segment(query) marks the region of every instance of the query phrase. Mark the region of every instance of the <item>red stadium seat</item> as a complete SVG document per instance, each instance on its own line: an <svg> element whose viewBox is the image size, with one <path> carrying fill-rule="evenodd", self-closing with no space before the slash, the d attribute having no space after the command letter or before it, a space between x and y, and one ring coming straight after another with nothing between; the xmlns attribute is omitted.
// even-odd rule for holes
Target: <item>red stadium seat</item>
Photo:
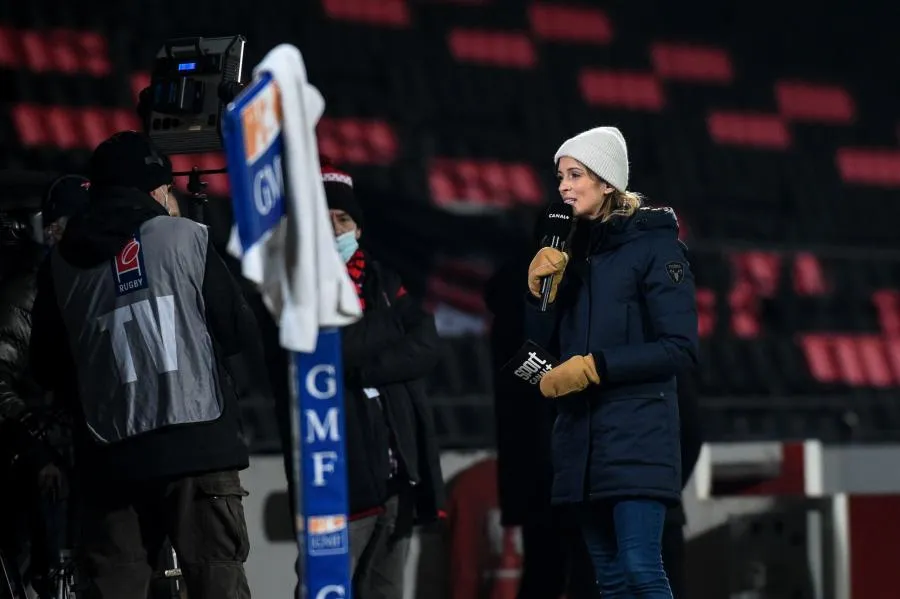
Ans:
<svg viewBox="0 0 900 599"><path fill-rule="evenodd" d="M579 86L583 99L587 104L597 106L617 107L632 110L658 112L663 108L665 102L663 90L657 78L651 73L609 71L592 69L584 69L579 76Z"/></svg>
<svg viewBox="0 0 900 599"><path fill-rule="evenodd" d="M659 77L666 79L707 83L717 83L724 84L731 83L734 77L733 67L727 51L717 48L683 44L659 42L653 44L651 48L651 55L655 72Z"/></svg>
<svg viewBox="0 0 900 599"><path fill-rule="evenodd" d="M557 5L542 3L534 3L528 9L532 32L538 38L546 41L605 45L611 43L613 39L613 28L611 22L606 13L599 9L580 6Z"/></svg>
<svg viewBox="0 0 900 599"><path fill-rule="evenodd" d="M721 111L713 111L707 119L708 130L713 141L722 145L737 145L779 150L785 150L790 146L791 138L786 125L779 116L754 113L744 113Z"/></svg>

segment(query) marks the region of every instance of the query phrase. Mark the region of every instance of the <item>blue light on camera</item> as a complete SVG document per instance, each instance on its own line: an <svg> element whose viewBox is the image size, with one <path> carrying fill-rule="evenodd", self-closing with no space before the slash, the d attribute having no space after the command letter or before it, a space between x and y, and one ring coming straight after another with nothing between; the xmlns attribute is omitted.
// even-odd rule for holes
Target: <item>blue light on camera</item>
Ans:
<svg viewBox="0 0 900 599"><path fill-rule="evenodd" d="M187 63L178 63L178 71L191 71L196 70L197 66L197 62L191 62Z"/></svg>

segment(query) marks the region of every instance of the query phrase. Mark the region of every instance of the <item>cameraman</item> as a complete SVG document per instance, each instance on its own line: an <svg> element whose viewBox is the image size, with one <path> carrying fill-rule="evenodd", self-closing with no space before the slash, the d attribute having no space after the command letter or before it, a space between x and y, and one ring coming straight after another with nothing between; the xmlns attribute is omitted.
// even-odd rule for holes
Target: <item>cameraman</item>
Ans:
<svg viewBox="0 0 900 599"><path fill-rule="evenodd" d="M0 527L0 548L6 556L20 560L29 538L31 543L31 565L25 578L42 597L48 597L48 589L44 587L49 570L58 560L58 544L54 539L61 532L53 526L56 501L62 496L63 476L53 454L40 438L41 419L33 409L42 407L41 392L29 373L27 348L31 332L31 315L36 292L36 275L48 248L58 241L69 218L81 212L88 204L88 181L81 176L67 175L53 180L43 195L41 213L44 231L34 231L30 222L34 215L22 210L0 215L0 251L4 255L0 272L0 486L20 490L10 496L20 504L8 514L28 514L26 519L5 518Z"/></svg>
<svg viewBox="0 0 900 599"><path fill-rule="evenodd" d="M145 135L130 131L116 134L98 146L90 160L90 208L69 222L64 236L39 272L31 345L31 364L37 381L67 404L75 421L75 448L83 506L83 545L86 561L85 573L98 599L146 597L155 559L168 536L179 557L190 599L249 599L250 593L243 566L249 551L239 471L248 467L248 449L242 437L237 399L248 380L243 353L259 332L236 284L210 242L208 228L184 218L172 218L172 169Z"/></svg>

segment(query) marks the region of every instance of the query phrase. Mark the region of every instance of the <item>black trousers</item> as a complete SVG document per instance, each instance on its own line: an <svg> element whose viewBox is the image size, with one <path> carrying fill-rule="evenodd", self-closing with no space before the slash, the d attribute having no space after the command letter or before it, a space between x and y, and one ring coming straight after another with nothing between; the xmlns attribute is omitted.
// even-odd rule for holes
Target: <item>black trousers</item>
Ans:
<svg viewBox="0 0 900 599"><path fill-rule="evenodd" d="M580 531L570 511L566 509L549 510L544 514L534 517L522 527L523 547L523 566L517 599L557 599L565 593L566 599L600 599L593 567Z"/></svg>
<svg viewBox="0 0 900 599"><path fill-rule="evenodd" d="M178 556L188 594L193 599L250 599L250 593L243 566L250 550L241 497L246 496L237 471L225 471L167 481L131 484L92 482L83 485L83 534L84 571L91 589L91 599L138 599L146 597L153 572L164 541L168 537Z"/></svg>
<svg viewBox="0 0 900 599"><path fill-rule="evenodd" d="M4 470L0 477L0 488L7 488L12 491L6 494L6 504L4 512L0 517L0 549L11 568L15 564L19 569L13 574L21 576L21 584L30 583L41 597L49 597L49 570L57 565L66 521L66 503L54 501L42 495L37 485L37 473L32 468L14 471ZM28 561L27 571L22 572L22 566Z"/></svg>

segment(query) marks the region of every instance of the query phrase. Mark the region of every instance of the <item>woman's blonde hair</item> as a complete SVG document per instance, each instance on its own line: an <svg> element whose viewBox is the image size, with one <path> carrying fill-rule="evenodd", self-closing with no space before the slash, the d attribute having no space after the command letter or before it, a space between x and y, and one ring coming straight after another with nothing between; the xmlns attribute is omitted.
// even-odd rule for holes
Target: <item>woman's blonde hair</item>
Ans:
<svg viewBox="0 0 900 599"><path fill-rule="evenodd" d="M601 222L605 222L614 216L630 217L640 208L643 203L643 197L638 193L630 191L623 191L613 188L613 191L605 196L600 211L600 218ZM591 176L597 181L609 184L599 176L587 169Z"/></svg>

